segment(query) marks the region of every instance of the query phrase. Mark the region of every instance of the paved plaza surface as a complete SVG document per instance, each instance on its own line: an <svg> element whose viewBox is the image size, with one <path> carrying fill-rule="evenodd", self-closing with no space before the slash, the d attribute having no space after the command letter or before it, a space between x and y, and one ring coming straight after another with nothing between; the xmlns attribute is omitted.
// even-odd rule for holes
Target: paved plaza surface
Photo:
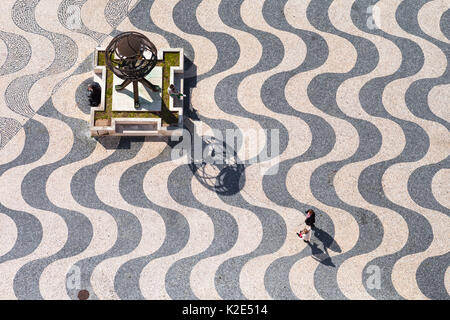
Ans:
<svg viewBox="0 0 450 320"><path fill-rule="evenodd" d="M450 106L450 0L2 0L0 26L0 299L78 299L79 290L87 290L91 299L450 299ZM87 87L93 78L93 49L107 45L115 35L127 31L141 31L159 48L184 48L185 57L184 89L185 125L200 137L202 147L219 139L210 132L263 133L259 144L243 139L232 163L222 164L183 161L172 156L178 142L156 137L90 137ZM297 238L308 208L313 208L317 214L310 245ZM269 145L279 147L277 156L268 152ZM269 160L251 161L270 153Z"/></svg>

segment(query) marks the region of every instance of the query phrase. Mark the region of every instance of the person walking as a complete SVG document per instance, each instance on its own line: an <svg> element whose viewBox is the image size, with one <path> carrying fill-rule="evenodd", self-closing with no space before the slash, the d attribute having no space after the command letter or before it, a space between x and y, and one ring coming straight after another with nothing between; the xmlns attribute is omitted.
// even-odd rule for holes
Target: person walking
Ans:
<svg viewBox="0 0 450 320"><path fill-rule="evenodd" d="M313 227L314 229L315 217L315 213L312 209L308 209L305 213L307 214L307 216L305 220L306 227L298 233L296 234L301 238L302 238L304 242L309 243L309 242L311 235L311 231Z"/></svg>
<svg viewBox="0 0 450 320"><path fill-rule="evenodd" d="M186 95L179 92L176 87L172 84L171 84L168 89L168 94L172 97L180 99L180 97L186 97Z"/></svg>

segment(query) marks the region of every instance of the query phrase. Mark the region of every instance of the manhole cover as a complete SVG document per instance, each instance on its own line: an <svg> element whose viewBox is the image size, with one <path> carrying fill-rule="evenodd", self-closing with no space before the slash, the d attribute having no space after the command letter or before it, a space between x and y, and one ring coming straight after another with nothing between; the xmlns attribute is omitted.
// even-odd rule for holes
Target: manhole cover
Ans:
<svg viewBox="0 0 450 320"><path fill-rule="evenodd" d="M87 300L89 297L89 292L86 290L81 290L80 292L79 290L78 296L79 300Z"/></svg>

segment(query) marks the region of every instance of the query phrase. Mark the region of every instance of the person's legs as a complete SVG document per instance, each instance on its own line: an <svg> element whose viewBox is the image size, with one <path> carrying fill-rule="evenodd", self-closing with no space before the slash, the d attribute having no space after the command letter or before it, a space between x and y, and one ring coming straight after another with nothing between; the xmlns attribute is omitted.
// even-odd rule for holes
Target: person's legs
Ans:
<svg viewBox="0 0 450 320"><path fill-rule="evenodd" d="M309 242L309 241L311 237L311 227L307 226L306 229L309 231L305 234L304 234L303 238L305 242Z"/></svg>

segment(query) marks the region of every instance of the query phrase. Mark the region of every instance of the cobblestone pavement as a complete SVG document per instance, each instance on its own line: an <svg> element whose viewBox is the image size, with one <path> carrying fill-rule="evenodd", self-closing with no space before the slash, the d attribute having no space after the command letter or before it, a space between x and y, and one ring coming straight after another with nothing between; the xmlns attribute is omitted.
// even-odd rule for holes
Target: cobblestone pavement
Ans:
<svg viewBox="0 0 450 320"><path fill-rule="evenodd" d="M77 299L78 291L86 289L94 299L450 299L450 131L450 0L77 0L1 0L0 33L0 299ZM107 45L114 36L123 31L138 31L148 36L157 48L185 48L186 123L195 123L204 146L213 140L211 130L222 133L232 128L242 143L235 156L242 161L220 166L208 163L192 163L171 157L176 142L153 138L90 137L86 88L92 79L94 47ZM317 221L309 246L297 237L308 207L317 211ZM255 144L241 138L251 130L261 133L263 143ZM271 155L269 161L253 161L268 153L269 142L279 147L279 156Z"/></svg>

